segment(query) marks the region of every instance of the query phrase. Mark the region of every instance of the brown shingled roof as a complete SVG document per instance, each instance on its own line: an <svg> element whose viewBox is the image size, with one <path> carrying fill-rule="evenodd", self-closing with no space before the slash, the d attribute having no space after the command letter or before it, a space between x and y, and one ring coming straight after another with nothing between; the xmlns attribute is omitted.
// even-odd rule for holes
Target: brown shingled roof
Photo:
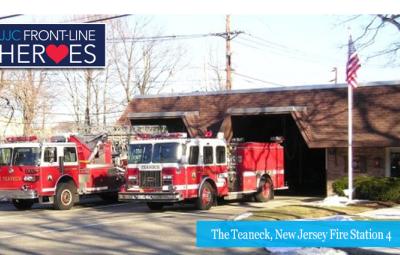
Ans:
<svg viewBox="0 0 400 255"><path fill-rule="evenodd" d="M137 97L132 100L121 117L118 123L129 123L128 118L129 113L168 112L188 112L199 111L199 116L190 124L204 129L214 123L220 122L229 117L228 108L280 107L292 106L305 108L304 110L291 113L309 147L345 147L347 143L347 87L342 85L337 87L329 86L288 88L282 89L235 91L231 91L223 93L204 93L185 95ZM354 146L400 146L400 83L388 85L379 85L358 87L354 92L354 109L353 113Z"/></svg>

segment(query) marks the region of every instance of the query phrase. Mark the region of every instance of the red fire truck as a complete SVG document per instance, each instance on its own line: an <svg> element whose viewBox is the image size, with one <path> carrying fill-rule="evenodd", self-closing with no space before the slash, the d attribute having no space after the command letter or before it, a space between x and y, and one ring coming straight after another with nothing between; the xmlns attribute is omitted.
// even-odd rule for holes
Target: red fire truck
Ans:
<svg viewBox="0 0 400 255"><path fill-rule="evenodd" d="M111 144L105 135L101 135L91 138L88 142L83 142L83 138L74 135L53 137L50 142L38 142L35 136L25 137L12 137L6 138L6 143L0 145L0 198L6 198L11 200L17 209L30 209L35 202L44 203L53 203L54 209L69 210L79 199L80 195L87 194L98 194L105 199L116 199L120 187L123 182L117 169L112 164Z"/></svg>
<svg viewBox="0 0 400 255"><path fill-rule="evenodd" d="M207 210L219 199L236 199L250 196L254 196L257 202L265 202L273 198L274 190L287 188L284 183L284 156L283 148L278 142L262 143L251 142L233 143L228 144L219 134L219 138L186 138L184 134L178 133L155 137L141 137L129 143L128 156L128 164L125 178L126 184L122 186L119 196L120 201L136 200L141 201L146 201L149 208L153 210L161 210L164 205L184 201L194 201L198 209Z"/></svg>

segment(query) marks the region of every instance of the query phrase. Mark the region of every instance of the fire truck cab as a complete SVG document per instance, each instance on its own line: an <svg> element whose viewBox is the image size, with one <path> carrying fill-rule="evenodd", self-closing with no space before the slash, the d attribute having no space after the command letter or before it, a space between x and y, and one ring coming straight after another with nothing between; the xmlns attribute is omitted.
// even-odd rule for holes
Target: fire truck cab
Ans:
<svg viewBox="0 0 400 255"><path fill-rule="evenodd" d="M222 138L187 138L182 133L165 135L161 137L142 137L130 142L128 150L128 164L125 178L126 184L122 186L119 196L119 200L124 201L132 200L145 201L151 210L160 210L164 205L184 201L193 201L198 209L206 210L215 204L218 198L235 199L253 195L257 201L264 202L273 198L274 189L284 189L283 147L279 144L274 142L270 143L245 143L229 144Z"/></svg>
<svg viewBox="0 0 400 255"><path fill-rule="evenodd" d="M6 198L11 200L17 209L30 209L35 202L44 203L53 203L55 209L66 210L72 208L75 202L79 201L79 196L86 194L99 194L105 199L117 198L117 193L122 182L117 171L112 164L111 153L111 144L103 137L97 137L95 144L91 147L76 136L72 135L67 137L55 137L49 142L38 142L35 137L15 137L7 138L5 143L0 145L0 198Z"/></svg>

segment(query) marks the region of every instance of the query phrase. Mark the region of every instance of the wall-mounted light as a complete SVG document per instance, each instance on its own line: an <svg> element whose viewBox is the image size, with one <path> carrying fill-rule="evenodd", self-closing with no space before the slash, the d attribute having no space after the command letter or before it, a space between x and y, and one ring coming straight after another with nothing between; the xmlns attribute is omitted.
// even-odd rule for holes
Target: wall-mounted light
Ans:
<svg viewBox="0 0 400 255"><path fill-rule="evenodd" d="M338 166L337 153L337 148L328 148L328 154L330 157L334 157L334 162L335 166Z"/></svg>
<svg viewBox="0 0 400 255"><path fill-rule="evenodd" d="M375 157L373 160L374 167L378 168L382 167L382 158L380 157Z"/></svg>

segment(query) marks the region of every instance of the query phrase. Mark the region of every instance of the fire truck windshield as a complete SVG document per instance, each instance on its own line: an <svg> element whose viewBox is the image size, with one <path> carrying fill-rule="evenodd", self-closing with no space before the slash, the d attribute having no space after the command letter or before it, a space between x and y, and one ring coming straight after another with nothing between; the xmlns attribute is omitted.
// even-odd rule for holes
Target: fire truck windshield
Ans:
<svg viewBox="0 0 400 255"><path fill-rule="evenodd" d="M154 163L176 163L178 160L178 153L179 143L158 143L154 145L152 161Z"/></svg>
<svg viewBox="0 0 400 255"><path fill-rule="evenodd" d="M18 148L14 148L13 155L13 165L25 165L29 166L38 165L40 156L40 149L37 147L22 147Z"/></svg>
<svg viewBox="0 0 400 255"><path fill-rule="evenodd" d="M128 163L131 164L137 164L158 163L177 163L182 153L182 150L180 150L180 143L157 143L153 145L151 144L129 144Z"/></svg>
<svg viewBox="0 0 400 255"><path fill-rule="evenodd" d="M128 160L128 164L140 164L149 163L151 162L152 146L151 144L130 144L129 147Z"/></svg>
<svg viewBox="0 0 400 255"><path fill-rule="evenodd" d="M11 161L12 149L10 148L0 148L0 166L3 166L10 165Z"/></svg>

